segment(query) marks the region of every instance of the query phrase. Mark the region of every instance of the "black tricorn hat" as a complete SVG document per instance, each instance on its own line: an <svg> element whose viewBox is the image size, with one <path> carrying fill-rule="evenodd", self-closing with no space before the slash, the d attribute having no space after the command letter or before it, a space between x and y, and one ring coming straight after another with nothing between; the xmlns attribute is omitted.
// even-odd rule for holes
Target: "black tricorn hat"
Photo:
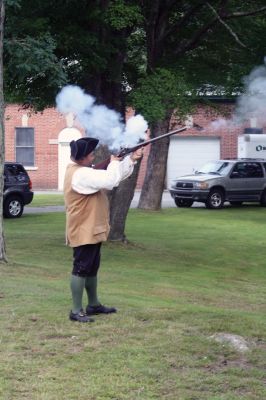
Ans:
<svg viewBox="0 0 266 400"><path fill-rule="evenodd" d="M85 157L95 149L99 141L100 140L93 138L85 137L83 138L76 140L78 141L73 140L70 142L71 154L71 158L76 159L74 160L79 160Z"/></svg>

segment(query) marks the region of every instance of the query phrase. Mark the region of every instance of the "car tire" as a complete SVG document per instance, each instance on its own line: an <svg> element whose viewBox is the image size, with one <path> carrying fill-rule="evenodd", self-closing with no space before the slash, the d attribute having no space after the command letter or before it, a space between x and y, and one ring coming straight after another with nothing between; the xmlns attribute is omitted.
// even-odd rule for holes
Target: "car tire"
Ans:
<svg viewBox="0 0 266 400"><path fill-rule="evenodd" d="M266 207L266 188L262 193L261 195L260 204L261 206Z"/></svg>
<svg viewBox="0 0 266 400"><path fill-rule="evenodd" d="M223 191L220 189L213 189L209 194L206 201L206 208L213 209L219 209L223 208L225 197Z"/></svg>
<svg viewBox="0 0 266 400"><path fill-rule="evenodd" d="M22 214L24 209L24 205L22 200L20 196L15 195L11 195L5 199L3 207L3 214L5 218L17 218L21 217Z"/></svg>
<svg viewBox="0 0 266 400"><path fill-rule="evenodd" d="M241 201L230 201L230 204L233 206L238 207L236 206L240 206L244 203Z"/></svg>
<svg viewBox="0 0 266 400"><path fill-rule="evenodd" d="M193 205L193 200L183 199L175 199L175 203L177 207L189 208L190 207Z"/></svg>

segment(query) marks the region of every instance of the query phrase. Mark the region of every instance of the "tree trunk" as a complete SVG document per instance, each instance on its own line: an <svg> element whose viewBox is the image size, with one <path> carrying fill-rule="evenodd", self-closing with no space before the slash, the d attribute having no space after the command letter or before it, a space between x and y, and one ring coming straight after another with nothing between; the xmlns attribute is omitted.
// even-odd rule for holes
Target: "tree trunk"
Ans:
<svg viewBox="0 0 266 400"><path fill-rule="evenodd" d="M165 185L166 168L170 138L165 138L151 145L150 151L147 164L147 168L143 186L141 192L138 208L142 209L151 210L158 210L161 208L161 204L162 196ZM156 124L153 129L153 136L157 137L169 130L169 125L170 119L168 118L163 121Z"/></svg>
<svg viewBox="0 0 266 400"><path fill-rule="evenodd" d="M4 0L0 0L0 141L1 145L0 158L0 208L1 212L0 217L0 262L7 262L6 253L5 242L3 228L3 212L2 214L3 206L3 195L4 173L4 159L5 147L4 124L4 107L3 84L3 41L4 19Z"/></svg>
<svg viewBox="0 0 266 400"><path fill-rule="evenodd" d="M120 47L110 60L110 68L107 68L103 73L95 74L86 81L85 85L90 93L96 97L98 102L106 105L107 107L119 112L124 120L126 112L125 99L126 94L123 88L123 69L127 53L127 44L126 39L129 35L132 28L125 29L118 32L112 31L107 31L104 26L96 26L95 29L101 38L102 43L109 43L109 35L111 35L120 42ZM120 186L107 193L110 203L110 222L111 228L108 240L113 241L121 241L126 242L125 227L127 214L133 197L138 175L139 166L136 164L133 174L119 185ZM107 149L101 146L96 153L95 164L105 159L108 153ZM104 11L108 6L110 1L101 0L100 4ZM112 76L109 75L111 71Z"/></svg>
<svg viewBox="0 0 266 400"><path fill-rule="evenodd" d="M134 167L134 171L132 175L124 181L120 183L120 185L112 191L109 197L110 203L110 222L111 228L108 240L113 241L120 241L127 242L125 231L126 218L130 207L131 202L133 198L139 170L140 166L140 162Z"/></svg>

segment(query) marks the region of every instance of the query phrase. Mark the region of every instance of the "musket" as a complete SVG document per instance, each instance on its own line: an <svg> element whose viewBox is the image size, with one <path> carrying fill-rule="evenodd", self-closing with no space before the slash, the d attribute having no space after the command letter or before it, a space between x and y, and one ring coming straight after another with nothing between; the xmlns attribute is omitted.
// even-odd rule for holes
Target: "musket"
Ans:
<svg viewBox="0 0 266 400"><path fill-rule="evenodd" d="M123 157L141 148L160 140L175 134L186 130L187 126L180 128L169 132L154 138L141 142L136 145L132 147L125 147L121 148L119 152L116 155L116 157ZM94 169L106 169L110 161L110 157L109 159L103 161L95 165L94 164Z"/></svg>
<svg viewBox="0 0 266 400"><path fill-rule="evenodd" d="M169 132L159 136L140 143L132 147L125 147L121 149L120 150L116 156L119 157L123 157L128 154L137 150L140 148L144 147L157 141L175 134L183 131L187 129L187 127L182 127L182 128L175 130Z"/></svg>

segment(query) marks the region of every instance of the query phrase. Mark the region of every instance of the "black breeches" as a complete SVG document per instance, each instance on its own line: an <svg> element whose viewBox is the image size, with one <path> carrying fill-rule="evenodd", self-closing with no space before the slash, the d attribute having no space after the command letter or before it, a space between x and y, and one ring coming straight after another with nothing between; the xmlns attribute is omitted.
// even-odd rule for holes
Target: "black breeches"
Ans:
<svg viewBox="0 0 266 400"><path fill-rule="evenodd" d="M101 257L100 251L102 243L98 243L94 244L88 244L76 247L73 248L73 267L72 274L77 276L86 277L92 277L97 276L97 273L100 266L100 255Z"/></svg>

